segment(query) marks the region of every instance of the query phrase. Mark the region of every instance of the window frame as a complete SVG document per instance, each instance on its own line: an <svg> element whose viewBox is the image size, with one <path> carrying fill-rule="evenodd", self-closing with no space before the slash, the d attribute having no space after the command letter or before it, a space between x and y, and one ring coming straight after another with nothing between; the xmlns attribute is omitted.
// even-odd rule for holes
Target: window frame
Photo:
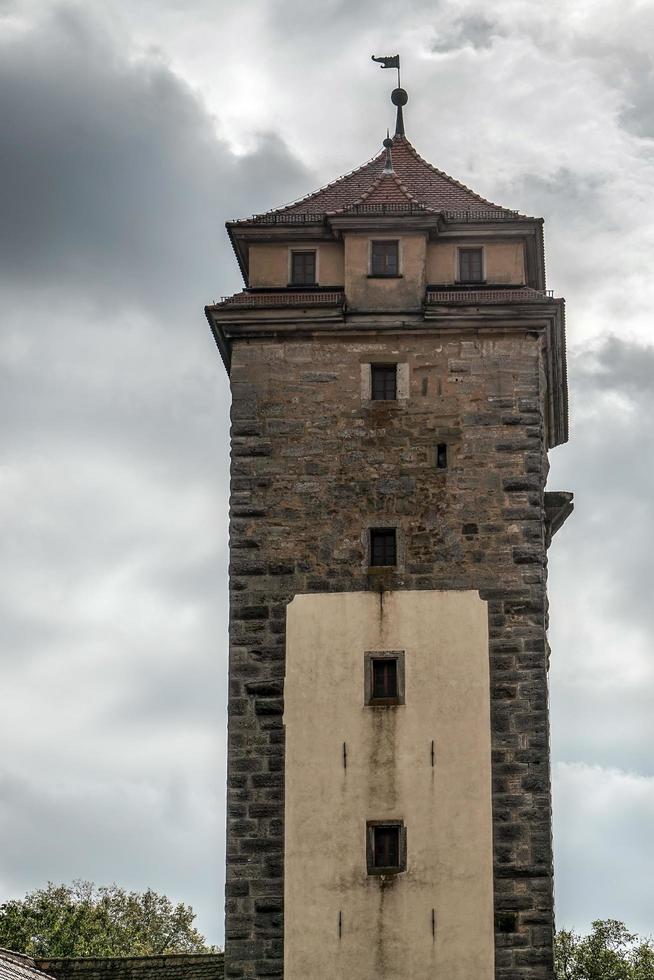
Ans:
<svg viewBox="0 0 654 980"><path fill-rule="evenodd" d="M368 278L398 278L402 277L401 264L401 254L400 239L396 237L390 238L379 238L369 239L369 260L368 265L369 271ZM396 255L396 268L394 272L378 271L375 270L375 246L389 246L394 244Z"/></svg>
<svg viewBox="0 0 654 980"><path fill-rule="evenodd" d="M405 650L376 650L364 652L364 706L385 708L405 704ZM395 696L384 698L374 697L374 663L381 660L393 660L396 664L396 677L397 691Z"/></svg>
<svg viewBox="0 0 654 980"><path fill-rule="evenodd" d="M370 400L377 402L381 401L394 402L398 401L398 366L397 362L371 362L370 367ZM393 396L380 398L375 397L375 372L392 372L393 376Z"/></svg>
<svg viewBox="0 0 654 980"><path fill-rule="evenodd" d="M289 248L289 271L288 282L289 286L302 286L307 287L319 285L318 270L318 258L319 250L316 248L294 248ZM295 256L304 255L313 254L314 258L314 277L312 282L304 282L296 281L294 277L294 262Z"/></svg>
<svg viewBox="0 0 654 980"><path fill-rule="evenodd" d="M396 526L377 526L368 528L369 545L368 549L369 567L374 568L398 568L398 534ZM390 563L385 563L374 561L374 545L373 538L375 534L384 535L390 538L392 532L394 539L394 562Z"/></svg>
<svg viewBox="0 0 654 980"><path fill-rule="evenodd" d="M367 820L366 825L366 865L368 875L382 876L399 874L406 871L407 865L407 831L403 820L394 820ZM390 866L379 866L375 864L375 832L381 829L392 829L397 831L397 864Z"/></svg>
<svg viewBox="0 0 654 980"><path fill-rule="evenodd" d="M466 245L457 247L456 260L456 283L464 285L477 285L486 283L485 254L485 250L483 245ZM480 279L462 278L462 257L464 253L470 253L473 252L480 252Z"/></svg>

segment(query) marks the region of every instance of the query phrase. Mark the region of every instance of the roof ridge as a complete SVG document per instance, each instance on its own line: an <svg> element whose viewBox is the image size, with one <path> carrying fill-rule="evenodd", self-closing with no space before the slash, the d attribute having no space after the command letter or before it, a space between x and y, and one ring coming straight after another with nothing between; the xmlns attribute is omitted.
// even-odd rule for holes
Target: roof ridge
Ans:
<svg viewBox="0 0 654 980"><path fill-rule="evenodd" d="M399 188L411 202L426 210L433 210L423 203L413 194L409 190L401 179L397 174L392 174Z"/></svg>
<svg viewBox="0 0 654 980"><path fill-rule="evenodd" d="M377 190L381 190L384 179L390 179L410 205L425 211L434 211L419 200L416 196L411 193L402 180L396 173L382 173L379 177L375 179L367 189L354 201L337 210L327 212L329 215L349 212L361 206L365 206L369 199L372 198Z"/></svg>
<svg viewBox="0 0 654 980"><path fill-rule="evenodd" d="M408 149L419 162L424 165L430 170L471 195L478 201L491 207L506 211L510 210L483 197L463 183L435 166L420 155L409 139L405 136L396 136L392 139L405 143Z"/></svg>
<svg viewBox="0 0 654 980"><path fill-rule="evenodd" d="M349 210L362 204L373 194L376 189L378 189L386 178L393 180L397 187L410 202L418 204L423 207L414 195L410 193L396 173L384 173L382 172L371 184L367 190L362 193L358 199L340 210L342 211Z"/></svg>

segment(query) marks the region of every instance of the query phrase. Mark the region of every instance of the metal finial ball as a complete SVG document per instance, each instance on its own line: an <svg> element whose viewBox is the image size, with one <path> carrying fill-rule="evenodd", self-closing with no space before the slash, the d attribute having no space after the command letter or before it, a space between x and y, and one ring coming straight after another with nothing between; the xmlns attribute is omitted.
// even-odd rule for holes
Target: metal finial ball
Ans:
<svg viewBox="0 0 654 980"><path fill-rule="evenodd" d="M383 146L387 149L392 148L393 144L393 140L389 137L388 137L383 140Z"/></svg>
<svg viewBox="0 0 654 980"><path fill-rule="evenodd" d="M403 106L407 104L408 100L408 93L402 88L397 88L392 91L391 96L391 100L394 105L399 106Z"/></svg>

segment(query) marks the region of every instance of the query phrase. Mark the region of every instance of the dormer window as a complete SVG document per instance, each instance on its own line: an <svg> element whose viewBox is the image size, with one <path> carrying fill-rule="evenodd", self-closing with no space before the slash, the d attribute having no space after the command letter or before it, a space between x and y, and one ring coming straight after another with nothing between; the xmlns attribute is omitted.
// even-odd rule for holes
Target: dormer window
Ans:
<svg viewBox="0 0 654 980"><path fill-rule="evenodd" d="M384 276L395 277L399 275L399 241L395 240L373 240L371 243L371 263L370 267L372 276Z"/></svg>
<svg viewBox="0 0 654 980"><path fill-rule="evenodd" d="M316 285L316 250L307 250L305 251L291 251L291 285Z"/></svg>
<svg viewBox="0 0 654 980"><path fill-rule="evenodd" d="M483 249L479 247L477 248L459 248L458 253L458 281L462 283L477 283L484 282L483 257Z"/></svg>

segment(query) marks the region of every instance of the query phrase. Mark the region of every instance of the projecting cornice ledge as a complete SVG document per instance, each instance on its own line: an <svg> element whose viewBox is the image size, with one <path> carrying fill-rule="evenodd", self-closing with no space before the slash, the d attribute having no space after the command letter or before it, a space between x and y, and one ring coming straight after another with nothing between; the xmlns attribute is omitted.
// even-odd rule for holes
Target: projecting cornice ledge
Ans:
<svg viewBox="0 0 654 980"><path fill-rule="evenodd" d="M574 508L573 493L568 491L553 491L544 493L544 499L546 534L546 540L547 548L551 543L552 538L555 534L562 526L571 514Z"/></svg>
<svg viewBox="0 0 654 980"><path fill-rule="evenodd" d="M463 302L457 297L439 295L439 302L434 302L430 292L422 309L383 311L348 309L344 294L339 290L257 293L245 291L204 309L226 370L230 372L232 343L260 338L287 339L329 334L338 335L455 331L484 333L524 331L533 336L542 336L546 385L547 440L549 448L565 443L568 437L568 410L564 302L533 290L522 289L514 291L495 291L490 299L478 294L474 303L468 294Z"/></svg>

